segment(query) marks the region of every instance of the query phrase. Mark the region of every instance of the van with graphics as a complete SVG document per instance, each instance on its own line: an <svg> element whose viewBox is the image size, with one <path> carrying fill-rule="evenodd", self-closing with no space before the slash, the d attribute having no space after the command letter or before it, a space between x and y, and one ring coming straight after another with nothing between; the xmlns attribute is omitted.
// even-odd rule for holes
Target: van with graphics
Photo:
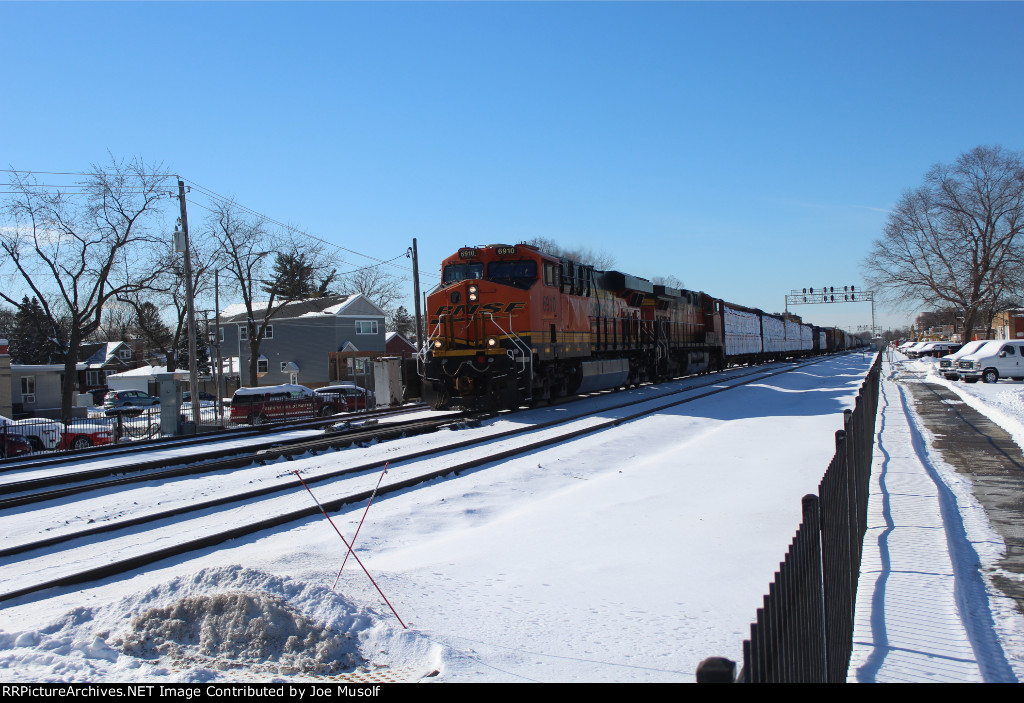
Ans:
<svg viewBox="0 0 1024 703"><path fill-rule="evenodd" d="M1001 378L1011 378L1015 380L1024 380L1024 341L990 340L977 351L972 354L960 357L956 364L957 373L968 383L976 382L979 378L986 383L995 383Z"/></svg>

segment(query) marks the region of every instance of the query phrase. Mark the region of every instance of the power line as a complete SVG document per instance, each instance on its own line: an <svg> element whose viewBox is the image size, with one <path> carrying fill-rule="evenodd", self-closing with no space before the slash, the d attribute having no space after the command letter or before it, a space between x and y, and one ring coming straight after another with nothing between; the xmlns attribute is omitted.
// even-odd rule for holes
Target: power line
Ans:
<svg viewBox="0 0 1024 703"><path fill-rule="evenodd" d="M290 231L307 237L322 244L359 256L378 262L378 264L388 264L407 271L412 271L410 269L391 263L405 255L399 256L387 261L342 246L322 239L305 231L301 230L272 218L265 214L243 205L233 199L218 193L189 179L183 179L203 194L212 199L233 205L243 211L264 219L269 222Z"/></svg>
<svg viewBox="0 0 1024 703"><path fill-rule="evenodd" d="M375 268L382 265L388 265L411 274L411 268L399 265L393 262L404 257L405 253L388 260L382 259L327 241L308 232L282 222L220 194L190 179L183 178L189 185L212 200L230 204L245 212L263 219L286 230L339 250L377 262L373 265L357 269L348 273ZM58 188L66 190L74 190L77 195L87 194L88 184L75 183L66 185L56 184L26 184L26 189L22 191L0 191L0 195L15 195L32 192L32 188ZM105 175L115 175L104 171L94 172L57 172L37 170L0 169L0 173L90 177L98 174ZM158 174L131 174L149 177L159 177L174 178L173 174L162 173ZM125 194L144 194L149 191L120 191ZM198 206L212 213L217 212L192 200ZM37 194L51 194L45 191Z"/></svg>

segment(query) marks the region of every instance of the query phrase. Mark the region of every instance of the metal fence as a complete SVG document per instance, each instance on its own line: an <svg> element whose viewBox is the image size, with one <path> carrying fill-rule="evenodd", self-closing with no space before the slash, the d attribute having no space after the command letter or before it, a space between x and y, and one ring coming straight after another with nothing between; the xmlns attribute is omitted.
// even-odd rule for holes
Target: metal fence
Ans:
<svg viewBox="0 0 1024 703"><path fill-rule="evenodd" d="M146 407L131 406L115 409L91 408L90 417L73 419L67 422L55 419L33 417L12 421L0 416L0 459L84 449L97 446L160 438L162 425L160 406ZM286 403L265 415L254 413L243 413L232 418L229 408L221 408L213 401L200 401L200 423L208 432L215 428L233 427L318 417L317 410L311 400L307 407L294 407ZM343 413L353 415L374 410L375 404L373 392L360 388L342 388L339 393L327 395L330 414ZM181 404L178 416L178 433L188 433L184 428L192 422L191 404L186 402Z"/></svg>
<svg viewBox="0 0 1024 703"><path fill-rule="evenodd" d="M750 639L743 642L743 665L737 677L734 662L716 656L703 660L697 670L697 682L733 681L752 683L785 682L845 682L851 651L856 593L865 530L875 422L878 401L881 357L878 353L857 397L855 409L844 412L844 429L836 432L836 452L815 494L803 497L803 519L750 628Z"/></svg>
<svg viewBox="0 0 1024 703"><path fill-rule="evenodd" d="M26 454L35 454L84 449L90 447L159 437L161 433L160 408L137 408L130 412L73 419L67 422L44 418L29 418L13 421L3 419L0 423L0 456L13 458L21 454L23 449L17 442L9 441L10 437L22 438L28 444Z"/></svg>

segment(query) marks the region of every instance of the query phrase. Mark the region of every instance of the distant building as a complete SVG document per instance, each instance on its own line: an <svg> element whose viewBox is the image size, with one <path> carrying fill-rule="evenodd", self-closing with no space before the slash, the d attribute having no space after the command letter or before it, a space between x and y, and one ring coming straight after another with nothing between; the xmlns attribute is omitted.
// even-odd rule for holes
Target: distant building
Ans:
<svg viewBox="0 0 1024 703"><path fill-rule="evenodd" d="M415 346L399 333L395 332L389 332L386 336L386 344L385 351L388 355L405 357L414 355L417 352Z"/></svg>
<svg viewBox="0 0 1024 703"><path fill-rule="evenodd" d="M993 319L992 326L995 332L995 339L1024 339L1024 309L1014 309L998 313Z"/></svg>
<svg viewBox="0 0 1024 703"><path fill-rule="evenodd" d="M79 392L84 393L90 390L107 387L106 378L108 374L120 373L135 368L140 365L135 360L135 352L130 344L122 342L88 342L81 345L78 357L79 364L77 378Z"/></svg>
<svg viewBox="0 0 1024 703"><path fill-rule="evenodd" d="M338 351L382 353L386 348L385 312L362 294L345 296L333 296L290 303L284 306L272 317L265 338L261 341L257 366L260 386L290 383L316 387L328 384L330 380L328 354ZM229 372L238 373L241 385L249 385L249 361L251 354L248 338L247 315L243 305L233 305L223 311L220 317L221 353Z"/></svg>

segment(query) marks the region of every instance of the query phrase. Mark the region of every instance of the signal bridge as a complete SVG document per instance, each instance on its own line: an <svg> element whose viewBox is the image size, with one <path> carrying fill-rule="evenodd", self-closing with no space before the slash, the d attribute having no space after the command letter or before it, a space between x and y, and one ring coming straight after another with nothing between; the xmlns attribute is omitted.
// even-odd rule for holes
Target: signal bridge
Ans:
<svg viewBox="0 0 1024 703"><path fill-rule="evenodd" d="M834 286L812 287L791 290L785 297L786 313L790 305L818 304L857 303L871 302L871 332L874 337L877 332L875 324L874 299L874 292L852 285L846 286Z"/></svg>

